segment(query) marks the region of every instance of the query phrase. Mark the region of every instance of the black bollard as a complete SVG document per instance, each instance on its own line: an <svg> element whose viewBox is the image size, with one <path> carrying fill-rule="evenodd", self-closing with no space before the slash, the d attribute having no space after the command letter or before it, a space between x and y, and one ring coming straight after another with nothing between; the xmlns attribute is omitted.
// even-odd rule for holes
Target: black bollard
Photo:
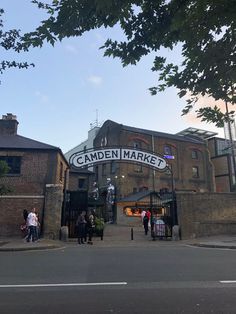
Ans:
<svg viewBox="0 0 236 314"><path fill-rule="evenodd" d="M101 240L103 240L103 228L101 231Z"/></svg>
<svg viewBox="0 0 236 314"><path fill-rule="evenodd" d="M131 228L131 240L133 240L133 228Z"/></svg>

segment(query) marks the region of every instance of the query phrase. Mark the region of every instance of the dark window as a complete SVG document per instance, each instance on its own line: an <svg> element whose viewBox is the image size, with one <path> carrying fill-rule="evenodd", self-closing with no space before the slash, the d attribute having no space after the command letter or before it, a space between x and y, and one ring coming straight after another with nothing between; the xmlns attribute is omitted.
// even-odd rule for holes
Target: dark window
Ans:
<svg viewBox="0 0 236 314"><path fill-rule="evenodd" d="M60 173L59 178L61 182L63 179L63 164L64 163L60 162Z"/></svg>
<svg viewBox="0 0 236 314"><path fill-rule="evenodd" d="M111 163L111 173L114 174L116 173L116 163L117 162L113 161Z"/></svg>
<svg viewBox="0 0 236 314"><path fill-rule="evenodd" d="M193 166L192 169L192 177L195 178L199 178L199 168L197 166Z"/></svg>
<svg viewBox="0 0 236 314"><path fill-rule="evenodd" d="M102 164L102 175L105 176L106 174L106 164Z"/></svg>
<svg viewBox="0 0 236 314"><path fill-rule="evenodd" d="M133 187L133 193L137 193L137 187Z"/></svg>
<svg viewBox="0 0 236 314"><path fill-rule="evenodd" d="M198 151L196 150L192 150L192 159L198 159Z"/></svg>
<svg viewBox="0 0 236 314"><path fill-rule="evenodd" d="M79 178L78 181L78 188L81 189L85 189L86 187L86 179L84 178Z"/></svg>
<svg viewBox="0 0 236 314"><path fill-rule="evenodd" d="M98 181L98 173L99 169L97 164L95 167L95 181Z"/></svg>
<svg viewBox="0 0 236 314"><path fill-rule="evenodd" d="M164 147L164 155L172 155L172 151L170 146L166 145Z"/></svg>
<svg viewBox="0 0 236 314"><path fill-rule="evenodd" d="M9 168L8 174L20 174L21 170L21 157L17 156L18 157L12 156L3 156L5 157L0 157L0 161L1 160L5 161L10 169Z"/></svg>
<svg viewBox="0 0 236 314"><path fill-rule="evenodd" d="M133 143L133 147L137 149L141 148L141 142L139 141L134 141Z"/></svg>
<svg viewBox="0 0 236 314"><path fill-rule="evenodd" d="M142 164L134 164L134 169L133 167L134 171L134 172L141 173L143 172Z"/></svg>

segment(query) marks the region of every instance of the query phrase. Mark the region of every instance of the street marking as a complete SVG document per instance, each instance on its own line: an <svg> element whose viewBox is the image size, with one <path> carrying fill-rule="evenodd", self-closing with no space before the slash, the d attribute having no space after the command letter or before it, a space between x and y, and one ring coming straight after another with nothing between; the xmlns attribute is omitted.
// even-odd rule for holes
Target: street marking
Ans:
<svg viewBox="0 0 236 314"><path fill-rule="evenodd" d="M220 281L220 283L227 283L225 284L230 283L236 283L236 280L223 280L225 281Z"/></svg>
<svg viewBox="0 0 236 314"><path fill-rule="evenodd" d="M83 286L106 286L113 285L111 286L118 285L127 285L127 282L102 282L100 283L67 283L49 284L28 284L10 285L0 285L0 288L24 288L41 287L64 287Z"/></svg>

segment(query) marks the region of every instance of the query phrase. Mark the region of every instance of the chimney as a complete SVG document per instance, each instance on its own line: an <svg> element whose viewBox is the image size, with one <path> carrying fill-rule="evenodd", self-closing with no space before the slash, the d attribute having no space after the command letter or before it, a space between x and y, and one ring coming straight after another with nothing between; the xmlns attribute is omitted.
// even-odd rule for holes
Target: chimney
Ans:
<svg viewBox="0 0 236 314"><path fill-rule="evenodd" d="M18 124L17 117L11 113L7 113L6 115L2 115L2 119L0 119L0 135L15 135L17 134L17 130Z"/></svg>

